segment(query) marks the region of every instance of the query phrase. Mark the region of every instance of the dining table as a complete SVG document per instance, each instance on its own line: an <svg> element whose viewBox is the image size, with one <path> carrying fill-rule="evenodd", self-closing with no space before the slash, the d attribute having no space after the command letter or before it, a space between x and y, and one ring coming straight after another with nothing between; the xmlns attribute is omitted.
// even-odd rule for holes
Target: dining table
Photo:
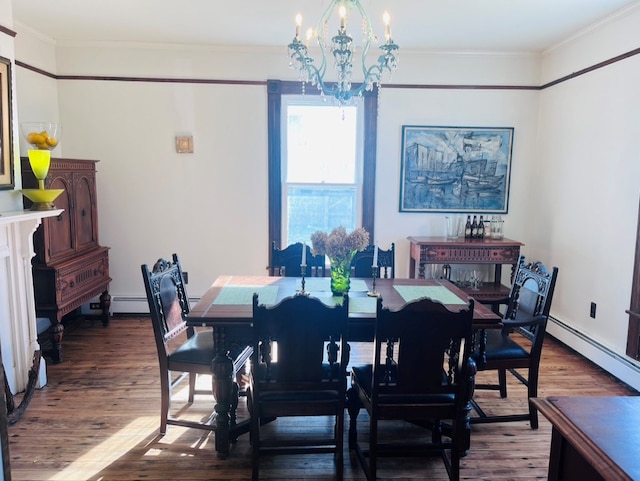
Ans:
<svg viewBox="0 0 640 481"><path fill-rule="evenodd" d="M341 297L332 295L329 276L308 278L264 276L220 275L188 313L186 320L188 326L212 328L216 355L211 364L216 417L215 448L218 458L223 459L228 457L231 443L249 430L248 420L237 422L235 412L238 401L238 388L235 378L238 370L251 354L250 347L252 339L252 302L254 293L258 293L258 303L273 306L286 297L297 295L311 295L330 305L341 301ZM380 296L384 308L397 309L409 302L426 296L443 303L451 310L464 308L471 297L451 282L443 279L396 279L350 278L349 301L348 342L373 341L374 335L377 301ZM484 304L474 302L473 326L476 331L502 327L501 318Z"/></svg>

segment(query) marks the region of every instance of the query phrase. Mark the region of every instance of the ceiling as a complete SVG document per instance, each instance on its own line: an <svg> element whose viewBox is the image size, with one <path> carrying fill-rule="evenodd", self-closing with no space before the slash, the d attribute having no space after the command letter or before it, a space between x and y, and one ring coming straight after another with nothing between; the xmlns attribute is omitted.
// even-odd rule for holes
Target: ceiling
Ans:
<svg viewBox="0 0 640 481"><path fill-rule="evenodd" d="M14 20L60 42L110 41L202 45L235 45L286 46L293 37L295 15L300 12L305 18L304 30L315 23L330 0L217 0L13 0ZM639 4L640 0L360 0L370 16L376 32L381 36L383 28L381 18L385 8L391 13L393 38L401 49L472 51L542 51L630 5Z"/></svg>

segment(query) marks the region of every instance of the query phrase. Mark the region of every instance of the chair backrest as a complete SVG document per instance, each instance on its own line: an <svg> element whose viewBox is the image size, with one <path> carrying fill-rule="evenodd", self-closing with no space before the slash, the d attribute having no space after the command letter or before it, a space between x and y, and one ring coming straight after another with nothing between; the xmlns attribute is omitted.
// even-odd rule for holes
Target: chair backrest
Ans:
<svg viewBox="0 0 640 481"><path fill-rule="evenodd" d="M168 342L182 333L186 330L189 337L193 334L193 328L186 326L185 317L189 312L189 302L185 288L181 266L177 255L173 254L173 262L161 258L156 262L151 271L145 263L141 267L156 343L160 357L168 355Z"/></svg>
<svg viewBox="0 0 640 481"><path fill-rule="evenodd" d="M346 378L347 348L345 340L348 316L348 297L344 296L341 304L331 307L314 297L299 295L286 298L276 305L272 306L259 305L258 293L253 295L253 320L254 350L252 361L253 378L263 386L253 389L259 393L259 389L271 389L295 391L326 389L346 389ZM277 353L274 360L274 352L277 348Z"/></svg>
<svg viewBox="0 0 640 481"><path fill-rule="evenodd" d="M470 300L467 306L459 311L451 311L441 303L427 298L423 298L406 304L398 310L394 311L382 307L382 300L378 299L373 366L374 384L372 391L373 398L387 394L392 395L443 393L464 395L469 388L469 372L467 368L471 347L473 310L474 301Z"/></svg>
<svg viewBox="0 0 640 481"><path fill-rule="evenodd" d="M526 337L532 340L541 350L542 338L545 332L559 268L555 267L549 273L540 261L525 263L525 257L521 255L511 289L508 308L504 318L505 329L510 329L509 321L515 321L514 324L524 324L529 320L533 320L531 324L518 326L518 330Z"/></svg>
<svg viewBox="0 0 640 481"><path fill-rule="evenodd" d="M270 263L268 270L270 276L301 277L301 264L303 243L298 243L292 244L283 249L277 248L275 242L272 242L271 250ZM325 255L313 255L310 246L306 244L306 277L325 277Z"/></svg>
<svg viewBox="0 0 640 481"><path fill-rule="evenodd" d="M355 277L362 277L367 278L372 277L372 269L375 246L370 245L362 251L357 252L354 256L351 263L352 275ZM395 245L393 242L389 250L378 249L378 270L377 277L388 278L395 278Z"/></svg>

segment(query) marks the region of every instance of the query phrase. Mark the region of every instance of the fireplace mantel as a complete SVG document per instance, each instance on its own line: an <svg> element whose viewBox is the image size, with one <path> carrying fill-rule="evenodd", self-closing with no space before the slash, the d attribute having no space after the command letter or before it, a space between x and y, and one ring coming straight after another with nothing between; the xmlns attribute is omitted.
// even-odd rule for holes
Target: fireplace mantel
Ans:
<svg viewBox="0 0 640 481"><path fill-rule="evenodd" d="M58 209L47 211L22 211L0 212L0 341L2 356L8 382L13 393L22 392L27 385L29 369L32 367L33 353L40 348L37 341L36 319L31 260L34 255L33 242L33 235L43 218L57 216L63 211Z"/></svg>

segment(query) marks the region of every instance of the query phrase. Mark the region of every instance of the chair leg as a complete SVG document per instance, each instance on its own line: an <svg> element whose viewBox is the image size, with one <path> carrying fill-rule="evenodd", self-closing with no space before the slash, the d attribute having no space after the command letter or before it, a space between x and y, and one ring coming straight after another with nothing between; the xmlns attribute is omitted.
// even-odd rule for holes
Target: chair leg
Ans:
<svg viewBox="0 0 640 481"><path fill-rule="evenodd" d="M252 415L250 422L250 441L252 448L252 481L259 481L259 463L260 439L259 429L260 421L257 415Z"/></svg>
<svg viewBox="0 0 640 481"><path fill-rule="evenodd" d="M354 450L357 442L357 417L362 406L358 397L356 390L352 387L347 390L347 409L349 413L348 449L351 451Z"/></svg>
<svg viewBox="0 0 640 481"><path fill-rule="evenodd" d="M193 404L194 400L195 388L197 378L197 374L195 373L189 373L189 385L188 402Z"/></svg>
<svg viewBox="0 0 640 481"><path fill-rule="evenodd" d="M343 481L344 463L343 445L344 431L344 408L341 414L336 414L335 438L336 450L335 457L336 473L336 477L337 481Z"/></svg>
<svg viewBox="0 0 640 481"><path fill-rule="evenodd" d="M369 463L368 481L375 481L377 478L377 473L378 429L377 420L373 419L370 422L369 449L368 458Z"/></svg>
<svg viewBox="0 0 640 481"><path fill-rule="evenodd" d="M537 397L538 373L538 369L529 369L529 376L527 384L528 392L529 415L530 419L530 424L532 429L538 429L539 425L538 420L538 413L536 409L532 404L531 399Z"/></svg>
<svg viewBox="0 0 640 481"><path fill-rule="evenodd" d="M506 373L506 369L499 369L498 372L499 386L500 394L501 398L506 398L507 396L507 388Z"/></svg>
<svg viewBox="0 0 640 481"><path fill-rule="evenodd" d="M161 411L160 434L163 435L166 433L168 415L170 407L171 388L171 384L170 373L166 372L165 374L160 376L161 384Z"/></svg>

